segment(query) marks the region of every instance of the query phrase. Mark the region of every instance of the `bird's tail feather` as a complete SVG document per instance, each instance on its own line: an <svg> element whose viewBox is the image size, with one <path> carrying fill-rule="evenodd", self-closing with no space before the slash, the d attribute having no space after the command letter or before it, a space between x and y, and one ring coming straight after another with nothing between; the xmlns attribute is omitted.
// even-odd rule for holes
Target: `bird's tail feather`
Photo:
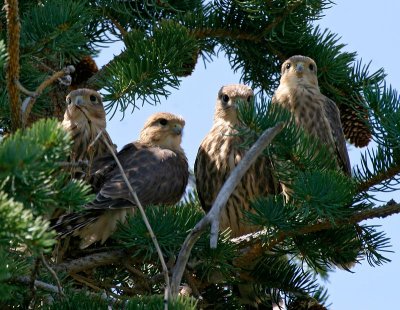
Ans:
<svg viewBox="0 0 400 310"><path fill-rule="evenodd" d="M68 214L63 215L58 218L54 220L54 225L52 222L50 229L54 229L57 233L59 238L63 238L69 236L74 233L78 231L89 224L93 222L98 218L95 212L89 211L85 211L83 212L76 212Z"/></svg>

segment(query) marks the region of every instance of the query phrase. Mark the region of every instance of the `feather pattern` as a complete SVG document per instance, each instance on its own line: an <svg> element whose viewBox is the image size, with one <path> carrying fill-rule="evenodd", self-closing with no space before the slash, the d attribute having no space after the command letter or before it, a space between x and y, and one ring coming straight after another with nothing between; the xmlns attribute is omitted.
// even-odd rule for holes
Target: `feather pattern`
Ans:
<svg viewBox="0 0 400 310"><path fill-rule="evenodd" d="M303 127L307 133L317 138L323 143L331 149L338 166L344 173L351 176L351 168L342 127L339 110L334 102L322 94L318 86L317 71L317 67L315 63L311 58L303 56L293 56L282 64L282 75L279 86L272 99L272 103L281 105L292 113L297 124Z"/></svg>
<svg viewBox="0 0 400 310"><path fill-rule="evenodd" d="M180 145L184 120L169 113L158 113L149 118L154 121L146 124L141 133L141 139L124 147L117 155L120 162L131 185L137 194L139 200L144 207L157 204L172 205L178 202L182 196L188 183L189 173L187 159ZM127 215L131 215L135 212L136 206L121 173L112 156L106 156L99 159L99 163L94 162L97 168L101 162L107 167L102 173L102 180L99 185L99 192L93 201L84 206L83 212L69 214L61 217L53 228L57 230L61 237L71 235L78 236L82 239L80 247L85 248L97 241L105 242L117 227L118 222L124 223Z"/></svg>
<svg viewBox="0 0 400 310"><path fill-rule="evenodd" d="M218 95L213 126L202 142L198 151L194 168L195 172L197 190L200 201L204 210L209 211L219 191L231 172L241 160L246 151L239 146L243 142L236 129L240 126L237 116L237 100L249 101L253 96L253 91L245 85L235 84L222 87ZM264 156L260 156L245 174L227 202L226 206L221 213L220 224L221 229L231 228L231 236L235 237L256 231L260 228L245 221L244 210L251 212L251 201L255 198L277 192L271 168L271 162Z"/></svg>

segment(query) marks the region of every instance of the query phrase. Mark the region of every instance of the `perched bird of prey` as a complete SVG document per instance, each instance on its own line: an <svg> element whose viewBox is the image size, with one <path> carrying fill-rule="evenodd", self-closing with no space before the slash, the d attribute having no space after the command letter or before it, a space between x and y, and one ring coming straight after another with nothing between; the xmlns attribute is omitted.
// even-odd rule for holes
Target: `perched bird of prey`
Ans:
<svg viewBox="0 0 400 310"><path fill-rule="evenodd" d="M82 171L74 171L75 177L77 173L80 178L82 173L90 175L90 168L94 158L103 156L110 153L103 139L105 138L109 144L115 148L110 137L106 131L106 121L105 112L100 94L94 90L82 88L70 92L66 98L67 106L62 123L62 127L71 134L73 142L70 161L75 162L87 160L89 163L89 170L85 173ZM102 131L102 137L97 136Z"/></svg>
<svg viewBox="0 0 400 310"><path fill-rule="evenodd" d="M218 93L214 116L213 126L202 142L198 151L194 169L195 173L197 190L200 201L204 210L209 211L219 191L231 172L239 162L244 155L245 150L239 146L244 141L238 134L238 129L241 125L237 115L238 101L251 102L253 95L252 89L247 86L239 84L233 84L221 88ZM221 229L231 228L231 236L235 237L256 231L259 228L244 221L244 215L242 210L250 210L250 202L255 198L273 193L277 191L271 172L271 165L269 160L261 155L245 174L227 202L226 206L221 213L220 224Z"/></svg>
<svg viewBox="0 0 400 310"><path fill-rule="evenodd" d="M294 117L296 123L304 128L307 133L318 138L323 143L329 147L336 156L337 165L342 169L345 174L351 176L351 168L344 135L340 118L340 113L335 103L330 99L321 93L318 85L317 72L317 66L314 60L305 56L296 55L291 57L282 64L280 84L275 93L272 99L272 104L278 104L290 111Z"/></svg>
<svg viewBox="0 0 400 310"><path fill-rule="evenodd" d="M182 134L185 122L181 117L168 113L156 113L149 118L141 131L139 140L126 145L117 155L130 183L137 195L139 200L143 206L162 204L167 205L173 205L179 201L185 190L188 181L189 173L187 159L181 146ZM70 214L61 217L53 228L59 232L61 236L73 235L81 238L80 249L85 248L97 241L104 243L115 230L119 221L124 223L128 214L133 214L137 207L125 183L118 167L114 165L107 171L104 182L94 201L84 206L84 211ZM111 156L110 160L114 161Z"/></svg>

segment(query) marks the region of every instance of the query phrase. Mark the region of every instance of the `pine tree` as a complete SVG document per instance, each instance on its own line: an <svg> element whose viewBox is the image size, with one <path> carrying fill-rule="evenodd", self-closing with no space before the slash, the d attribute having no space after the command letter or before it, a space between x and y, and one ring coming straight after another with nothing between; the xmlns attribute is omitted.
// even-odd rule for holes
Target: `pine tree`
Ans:
<svg viewBox="0 0 400 310"><path fill-rule="evenodd" d="M237 289L238 285L251 283L260 307L270 308L283 299L288 309L324 309L328 292L315 281L326 276L337 266L347 269L350 262L366 260L373 266L389 262L385 255L390 243L383 231L360 222L366 219L384 217L400 212L400 205L393 200L383 204L376 201L371 193L394 191L400 182L400 99L396 91L386 83L383 69L370 73L369 64L361 63L356 53L345 53L337 35L317 27L315 23L330 6L330 0L216 1L119 1L6 0L0 15L0 210L0 302L1 308L107 309L108 305L132 309L159 309L167 304L170 309L221 308L243 309ZM56 264L52 254L57 243L55 232L49 229L51 215L56 209L77 210L94 197L85 181L73 180L65 167L71 146L70 137L57 125L65 110L65 96L72 88L85 87L101 90L110 116L119 110L124 112L142 103L154 104L178 89L181 81L192 73L199 60L212 61L218 53L228 57L232 69L242 73L242 82L260 90L252 108L241 108L240 116L247 129L239 133L246 138L245 149L249 149L266 130L284 122L286 126L260 154L275 160L275 174L293 184L293 199L287 204L281 195L259 198L253 202L254 214L249 214L245 220L264 227L259 233L230 240L228 232L220 232L217 241L206 224L193 231L204 216L194 191L175 207L155 206L145 210L165 259L172 291L163 296L166 287L165 274L151 238L140 214L131 217L105 245L82 251L72 259ZM353 178L347 178L333 168L325 150L291 122L286 112L270 107L270 99L279 82L281 62L296 54L307 55L318 61L320 90L339 105L346 139L359 148L374 140L376 147L366 149L360 165L353 167ZM126 45L124 51L99 70L93 60L101 48L120 40ZM210 237L217 246L210 248Z"/></svg>

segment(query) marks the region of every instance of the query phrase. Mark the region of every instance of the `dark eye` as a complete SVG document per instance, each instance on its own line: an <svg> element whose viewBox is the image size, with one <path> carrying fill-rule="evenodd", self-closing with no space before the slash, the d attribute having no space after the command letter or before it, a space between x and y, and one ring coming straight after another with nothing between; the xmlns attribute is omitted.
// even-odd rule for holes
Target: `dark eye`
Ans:
<svg viewBox="0 0 400 310"><path fill-rule="evenodd" d="M253 96L248 96L247 98L247 102L250 102L252 97Z"/></svg>
<svg viewBox="0 0 400 310"><path fill-rule="evenodd" d="M161 119L160 118L159 123L164 126L167 125L168 121L165 119Z"/></svg>
<svg viewBox="0 0 400 310"><path fill-rule="evenodd" d="M225 95L222 96L222 99L223 103L228 103L229 99L229 96L225 94Z"/></svg>
<svg viewBox="0 0 400 310"><path fill-rule="evenodd" d="M71 99L72 98L68 97L66 99L67 104L71 104Z"/></svg>
<svg viewBox="0 0 400 310"><path fill-rule="evenodd" d="M309 68L312 72L314 69L314 65L313 64L309 64Z"/></svg>
<svg viewBox="0 0 400 310"><path fill-rule="evenodd" d="M97 100L96 96L92 95L90 97L91 102L96 102Z"/></svg>
<svg viewBox="0 0 400 310"><path fill-rule="evenodd" d="M285 66L286 69L289 69L291 66L290 62L289 64L288 62Z"/></svg>

